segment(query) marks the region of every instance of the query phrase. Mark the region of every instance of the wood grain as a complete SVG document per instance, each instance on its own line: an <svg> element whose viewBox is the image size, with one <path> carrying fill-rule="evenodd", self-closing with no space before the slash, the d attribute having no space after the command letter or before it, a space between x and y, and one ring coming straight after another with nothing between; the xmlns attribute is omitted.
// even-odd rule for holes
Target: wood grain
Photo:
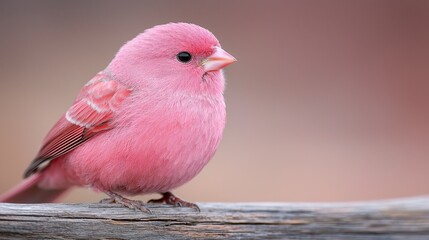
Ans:
<svg viewBox="0 0 429 240"><path fill-rule="evenodd" d="M149 205L152 215L127 209L115 204L14 204L0 203L0 239L412 239L429 239L429 197L419 197L415 198L367 202L343 203L199 203L202 212L196 212L192 209L171 207L160 205Z"/></svg>

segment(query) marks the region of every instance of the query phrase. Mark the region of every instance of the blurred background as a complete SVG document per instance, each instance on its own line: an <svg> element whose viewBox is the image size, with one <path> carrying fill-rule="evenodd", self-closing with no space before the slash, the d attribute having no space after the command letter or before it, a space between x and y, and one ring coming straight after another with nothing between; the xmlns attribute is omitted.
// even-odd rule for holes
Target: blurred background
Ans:
<svg viewBox="0 0 429 240"><path fill-rule="evenodd" d="M429 1L362 0L228 1L30 1L4 1L0 1L0 149L1 153L0 192L4 192L20 181L24 170L35 155L45 134L70 105L82 85L106 66L122 44L147 28L169 22L192 22L207 28L217 36L226 50L240 60L226 69L227 83L226 97L228 118L223 141L215 157L197 177L187 184L175 190L178 195L190 201L339 201L365 200L402 197L429 194ZM81 188L70 193L63 201L69 202L96 202L105 196Z"/></svg>

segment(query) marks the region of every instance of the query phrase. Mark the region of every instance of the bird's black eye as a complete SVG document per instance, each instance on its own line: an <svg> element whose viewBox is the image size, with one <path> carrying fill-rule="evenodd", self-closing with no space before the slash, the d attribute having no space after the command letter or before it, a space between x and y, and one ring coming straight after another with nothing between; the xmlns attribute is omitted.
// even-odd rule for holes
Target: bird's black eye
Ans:
<svg viewBox="0 0 429 240"><path fill-rule="evenodd" d="M181 52L177 54L177 58L180 62L185 63L189 62L192 58L191 54L187 52L183 51L184 52Z"/></svg>

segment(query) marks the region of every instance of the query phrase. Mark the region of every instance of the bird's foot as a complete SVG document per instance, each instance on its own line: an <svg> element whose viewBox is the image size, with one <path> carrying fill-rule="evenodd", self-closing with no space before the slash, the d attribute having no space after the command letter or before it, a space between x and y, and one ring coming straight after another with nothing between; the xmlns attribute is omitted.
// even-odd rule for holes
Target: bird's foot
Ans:
<svg viewBox="0 0 429 240"><path fill-rule="evenodd" d="M112 198L107 198L100 200L99 203L104 204L111 204L115 203L115 200Z"/></svg>
<svg viewBox="0 0 429 240"><path fill-rule="evenodd" d="M111 197L100 201L100 203L118 203L122 205L131 209L139 210L143 212L151 214L150 208L149 210L142 201L138 200L134 200L128 199L116 193L115 193L108 191L104 193Z"/></svg>
<svg viewBox="0 0 429 240"><path fill-rule="evenodd" d="M147 202L150 203L158 203L172 205L178 207L187 207L192 208L200 212L200 208L196 204L185 201L177 197L170 192L166 192L161 194L164 196L159 199L153 199Z"/></svg>

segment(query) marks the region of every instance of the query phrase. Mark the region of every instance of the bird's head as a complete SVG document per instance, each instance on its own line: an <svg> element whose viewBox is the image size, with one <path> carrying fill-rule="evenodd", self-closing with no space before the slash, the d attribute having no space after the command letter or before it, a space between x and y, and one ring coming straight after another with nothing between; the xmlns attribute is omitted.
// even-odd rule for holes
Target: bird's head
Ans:
<svg viewBox="0 0 429 240"><path fill-rule="evenodd" d="M228 65L236 61L234 57L222 49L216 37L209 31L197 25L185 23L170 23L163 25L159 25L145 31L124 45L119 51L108 68L114 76L134 87L149 87L157 89L161 91L190 91L196 93L222 93L224 88L224 80L222 69Z"/></svg>

